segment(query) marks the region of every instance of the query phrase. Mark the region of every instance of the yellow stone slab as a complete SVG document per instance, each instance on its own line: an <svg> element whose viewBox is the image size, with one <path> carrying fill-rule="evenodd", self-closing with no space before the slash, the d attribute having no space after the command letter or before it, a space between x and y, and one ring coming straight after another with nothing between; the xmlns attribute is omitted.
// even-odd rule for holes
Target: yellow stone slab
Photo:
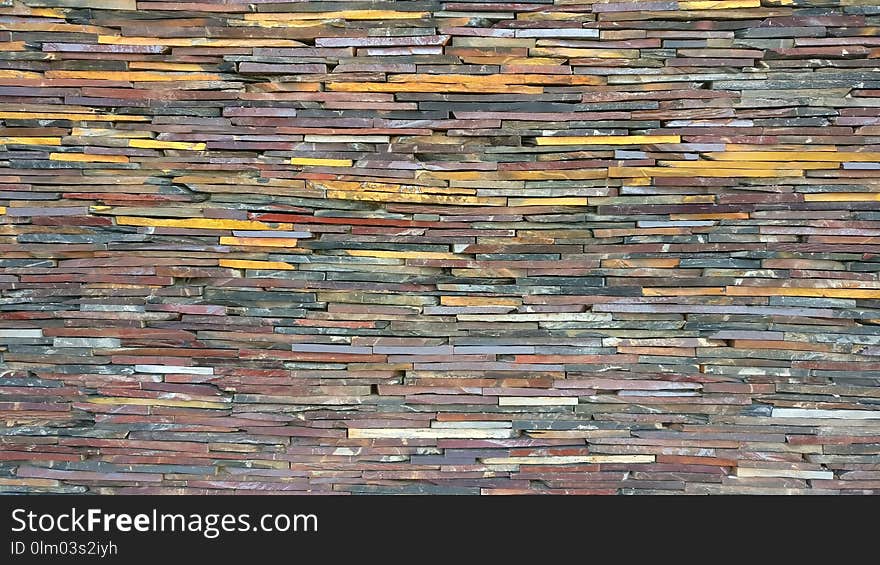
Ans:
<svg viewBox="0 0 880 565"><path fill-rule="evenodd" d="M591 136L569 137L562 136L556 137L537 137L536 140L537 145L621 145L681 143L680 135L634 135L632 136Z"/></svg>
<svg viewBox="0 0 880 565"><path fill-rule="evenodd" d="M804 170L762 169L758 170L750 169L721 168L715 169L690 169L666 167L609 167L608 176L612 178L647 177L711 177L730 178L734 177L749 178L771 178L804 177Z"/></svg>
<svg viewBox="0 0 880 565"><path fill-rule="evenodd" d="M462 296L441 296L440 301L441 305L448 306L508 306L517 307L522 304L522 299L518 298L492 297Z"/></svg>
<svg viewBox="0 0 880 565"><path fill-rule="evenodd" d="M651 182L649 178L631 178L633 179L628 179L626 185L629 186L650 186Z"/></svg>
<svg viewBox="0 0 880 565"><path fill-rule="evenodd" d="M148 121L152 118L148 116L119 115L109 114L71 113L43 112L14 112L0 111L0 119L33 119L56 120L104 121Z"/></svg>
<svg viewBox="0 0 880 565"><path fill-rule="evenodd" d="M805 202L836 202L859 201L880 201L880 193L876 192L836 192L832 193L821 193L803 194Z"/></svg>
<svg viewBox="0 0 880 565"><path fill-rule="evenodd" d="M0 69L0 78L34 79L40 80L39 79L43 78L41 73L29 71L23 71L7 69Z"/></svg>
<svg viewBox="0 0 880 565"><path fill-rule="evenodd" d="M840 162L798 162L794 161L786 162L756 161L731 161L717 162L701 160L695 161L658 161L657 166L680 168L708 169L719 166L726 168L745 169L751 169L755 170L759 169L776 170L782 169L791 170L805 170L836 169L840 167Z"/></svg>
<svg viewBox="0 0 880 565"><path fill-rule="evenodd" d="M109 405L134 405L157 406L164 406L213 409L222 409L231 407L228 403L204 401L164 399L142 398L114 397L93 397L85 399L87 402L96 404Z"/></svg>
<svg viewBox="0 0 880 565"><path fill-rule="evenodd" d="M708 159L723 161L776 161L780 162L801 161L846 162L871 162L880 161L880 152L824 151L728 151L726 152L711 152L705 154Z"/></svg>
<svg viewBox="0 0 880 565"><path fill-rule="evenodd" d="M433 83L377 83L355 82L330 82L326 84L326 90L340 92L386 92L390 93L407 92L448 93L456 92L487 93L538 94L542 94L545 90L540 86L530 86L503 84L489 85L466 84L462 83L455 84Z"/></svg>
<svg viewBox="0 0 880 565"><path fill-rule="evenodd" d="M725 294L725 289L722 287L690 287L680 288L660 287L642 288L642 296L716 296Z"/></svg>
<svg viewBox="0 0 880 565"><path fill-rule="evenodd" d="M64 9L50 8L30 8L29 12L26 15L49 18L63 19L69 10Z"/></svg>
<svg viewBox="0 0 880 565"><path fill-rule="evenodd" d="M221 76L213 73L167 73L143 71L97 71L51 70L45 72L46 78L79 79L85 79L138 82L186 81L214 81L221 80Z"/></svg>
<svg viewBox="0 0 880 565"><path fill-rule="evenodd" d="M108 31L106 27L99 26L51 22L51 21L31 19L28 21L21 18L14 22L14 31L18 32L31 31L63 32L97 34ZM66 16L68 10L52 12L48 10L43 11L34 9L29 13L25 14L17 10L24 3L17 3L16 8L17 15L25 15L58 19L63 20ZM5 24L6 29L13 29L10 24ZM10 13L3 9L4 15L10 15Z"/></svg>
<svg viewBox="0 0 880 565"><path fill-rule="evenodd" d="M180 219L157 218L130 216L116 216L116 225L127 225L153 227L166 227L200 229L233 230L289 230L293 228L291 223L270 224L258 221L221 219L192 218Z"/></svg>
<svg viewBox="0 0 880 565"><path fill-rule="evenodd" d="M4 478L0 478L0 485L9 485L13 486L20 485L25 486L48 487L57 486L61 484L59 480L49 479L23 478Z"/></svg>
<svg viewBox="0 0 880 565"><path fill-rule="evenodd" d="M301 20L331 20L335 19L354 20L386 20L409 19L421 19L430 16L430 12L425 12L385 10L345 10L343 11L316 12L257 13L248 13L244 15L244 21Z"/></svg>
<svg viewBox="0 0 880 565"><path fill-rule="evenodd" d="M206 143L200 142L195 143L187 142L164 141L149 139L131 139L128 143L129 147L139 148L162 149L192 150L201 151L206 149Z"/></svg>
<svg viewBox="0 0 880 565"><path fill-rule="evenodd" d="M38 145L57 146L61 145L61 137L28 137L6 136L0 136L0 144L7 145Z"/></svg>
<svg viewBox="0 0 880 565"><path fill-rule="evenodd" d="M697 0L693 1L681 1L677 3L680 10L707 10L724 9L747 8L760 8L761 4L760 0Z"/></svg>
<svg viewBox="0 0 880 565"><path fill-rule="evenodd" d="M344 250L344 254L350 256L372 257L381 258L414 259L462 259L462 257L451 253L419 251L397 251L375 250Z"/></svg>
<svg viewBox="0 0 880 565"><path fill-rule="evenodd" d="M347 191L327 190L326 197L333 199L365 201L394 202L409 202L420 203L495 206L504 206L508 203L505 197L484 197L449 195L427 194L395 193L391 192Z"/></svg>
<svg viewBox="0 0 880 565"><path fill-rule="evenodd" d="M726 286L726 295L743 296L797 296L831 298L880 298L880 289L819 288L774 287L733 286Z"/></svg>
<svg viewBox="0 0 880 565"><path fill-rule="evenodd" d="M121 155L87 154L83 153L50 153L49 158L52 161L83 162L123 163L129 163L129 157Z"/></svg>
<svg viewBox="0 0 880 565"><path fill-rule="evenodd" d="M6 214L7 208L4 206L0 206L0 215L2 215Z"/></svg>
<svg viewBox="0 0 880 565"><path fill-rule="evenodd" d="M23 51L27 50L26 45L24 41L11 41L7 42L0 42L0 52L4 52Z"/></svg>
<svg viewBox="0 0 880 565"><path fill-rule="evenodd" d="M353 160L343 159L319 158L299 158L295 157L291 159L291 165L314 166L347 167L351 167L353 164Z"/></svg>
<svg viewBox="0 0 880 565"><path fill-rule="evenodd" d="M219 243L223 245L250 247L270 247L287 248L296 247L298 240L289 238L275 238L269 237L265 238L253 237L221 237Z"/></svg>
<svg viewBox="0 0 880 565"><path fill-rule="evenodd" d="M553 75L531 74L499 74L477 75L439 74L398 74L389 76L388 83L430 83L486 85L509 84L571 85L600 85L605 83L601 78L590 75Z"/></svg>
<svg viewBox="0 0 880 565"><path fill-rule="evenodd" d="M284 262L270 261L232 260L234 259L222 259L218 261L220 267L240 269L252 269L275 270L295 270L294 266Z"/></svg>
<svg viewBox="0 0 880 565"><path fill-rule="evenodd" d="M282 39L223 39L201 38L162 38L140 37L127 37L111 35L98 35L98 44L129 45L156 45L176 47L300 47L305 45L299 41Z"/></svg>
<svg viewBox="0 0 880 565"><path fill-rule="evenodd" d="M476 181L486 181L493 180L497 173L493 171L418 171L416 178L422 180L428 179L441 180Z"/></svg>

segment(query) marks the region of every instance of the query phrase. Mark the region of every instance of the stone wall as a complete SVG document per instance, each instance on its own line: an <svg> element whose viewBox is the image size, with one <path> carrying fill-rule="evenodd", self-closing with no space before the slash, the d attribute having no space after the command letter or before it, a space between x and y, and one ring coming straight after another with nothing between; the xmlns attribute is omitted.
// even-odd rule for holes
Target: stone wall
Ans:
<svg viewBox="0 0 880 565"><path fill-rule="evenodd" d="M579 0L342 2L67 0L0 0L0 349L0 492L143 493L309 492L314 493L864 493L880 489L880 245L880 75L877 0L702 0L618 2Z"/></svg>

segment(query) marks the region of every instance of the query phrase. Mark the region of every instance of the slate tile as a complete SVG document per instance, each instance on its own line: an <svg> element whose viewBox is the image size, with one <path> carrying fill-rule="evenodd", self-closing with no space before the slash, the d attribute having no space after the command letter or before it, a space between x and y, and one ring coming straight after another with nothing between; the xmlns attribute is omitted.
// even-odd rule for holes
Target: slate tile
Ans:
<svg viewBox="0 0 880 565"><path fill-rule="evenodd" d="M259 2L253 5L79 0L29 0L26 19L7 2L0 93L0 313L0 493L203 494L230 492L366 494L858 494L878 492L880 367L877 192L880 82L872 71L880 43L870 32L876 6L746 0L547 2Z"/></svg>

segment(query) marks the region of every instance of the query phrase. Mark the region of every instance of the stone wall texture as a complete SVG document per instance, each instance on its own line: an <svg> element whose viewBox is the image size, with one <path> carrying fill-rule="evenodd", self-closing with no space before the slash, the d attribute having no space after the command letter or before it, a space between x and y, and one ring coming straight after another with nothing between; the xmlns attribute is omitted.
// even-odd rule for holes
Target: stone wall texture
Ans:
<svg viewBox="0 0 880 565"><path fill-rule="evenodd" d="M493 1L0 0L0 491L8 493L313 493L570 494L871 493L880 490L880 8L878 0L547 0Z"/></svg>

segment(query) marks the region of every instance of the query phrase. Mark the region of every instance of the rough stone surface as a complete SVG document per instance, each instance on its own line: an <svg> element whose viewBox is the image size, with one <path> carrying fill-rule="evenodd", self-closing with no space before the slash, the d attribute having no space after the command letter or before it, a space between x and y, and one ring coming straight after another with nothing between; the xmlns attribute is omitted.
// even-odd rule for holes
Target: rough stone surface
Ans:
<svg viewBox="0 0 880 565"><path fill-rule="evenodd" d="M515 3L420 1L360 2L11 0L0 10L0 492L118 494L250 492L365 494L424 493L475 494L840 494L880 492L880 38L880 13L870 0L519 1Z"/></svg>

